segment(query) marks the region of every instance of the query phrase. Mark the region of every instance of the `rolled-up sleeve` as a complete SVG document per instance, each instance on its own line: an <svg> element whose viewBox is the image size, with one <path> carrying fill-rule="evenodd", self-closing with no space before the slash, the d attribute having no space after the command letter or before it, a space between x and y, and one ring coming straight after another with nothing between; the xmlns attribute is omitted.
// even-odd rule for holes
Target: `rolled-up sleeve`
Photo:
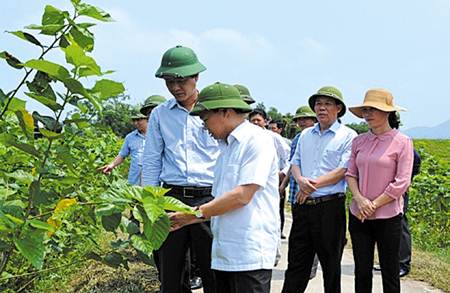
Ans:
<svg viewBox="0 0 450 293"><path fill-rule="evenodd" d="M413 165L414 152L413 143L411 138L406 138L404 141L403 147L399 153L397 164L397 171L394 178L394 181L392 182L386 187L385 192L389 197L397 198L403 195L406 191L410 184Z"/></svg>
<svg viewBox="0 0 450 293"><path fill-rule="evenodd" d="M347 178L350 177L354 178L359 179L358 169L356 165L356 156L357 152L358 144L354 142L352 145L351 150L350 158L349 158L347 170L345 174L346 179Z"/></svg>

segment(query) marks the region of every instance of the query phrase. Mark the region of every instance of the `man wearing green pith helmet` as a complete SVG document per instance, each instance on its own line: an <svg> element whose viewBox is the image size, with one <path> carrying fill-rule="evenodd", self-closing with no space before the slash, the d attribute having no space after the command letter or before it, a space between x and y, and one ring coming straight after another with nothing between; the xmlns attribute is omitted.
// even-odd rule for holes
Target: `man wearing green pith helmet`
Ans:
<svg viewBox="0 0 450 293"><path fill-rule="evenodd" d="M317 253L323 272L325 293L341 293L341 260L346 238L346 227L345 196L346 188L345 173L348 167L353 139L357 136L356 132L340 123L338 119L345 114L346 109L341 92L334 87L326 86L321 88L309 98L310 108L314 110L318 121L314 126L303 130L297 144L295 153L291 161L291 168L293 176L299 187L293 207L293 221L289 238L288 267L285 273L285 278L282 293L304 292L308 284L315 254Z"/></svg>
<svg viewBox="0 0 450 293"><path fill-rule="evenodd" d="M219 150L218 143L203 130L203 124L200 117L188 115L196 104L198 95L196 84L199 78L199 73L207 69L200 61L192 49L181 46L176 46L166 51L162 57L161 64L155 75L165 81L167 88L175 99L170 99L153 109L149 120L148 133L145 144L143 163L143 186L162 186L171 190L166 194L180 200L190 206L197 206L208 202L213 199L211 195L213 179L213 170ZM159 263L159 273L162 293L182 292L182 286L185 270L186 253L191 244L196 251L197 265L200 269L205 293L210 292L215 292L213 275L210 268L212 236L208 221L186 227L170 233L165 241L157 252Z"/></svg>
<svg viewBox="0 0 450 293"><path fill-rule="evenodd" d="M197 106L191 111L191 115L199 115L204 123L204 129L221 143L221 152L217 160L214 172L213 196L214 200L196 207L196 215L176 213L170 215L172 231L210 219L213 235L212 264L218 293L249 292L270 292L270 284L278 240L278 160L273 142L262 128L249 123L246 118L252 108L243 101L237 89L232 85L217 83L204 88L199 95Z"/></svg>
<svg viewBox="0 0 450 293"><path fill-rule="evenodd" d="M161 104L167 100L162 96L160 95L152 95L146 99L143 106L141 107L140 112L148 118L149 118L151 113L154 108L160 104Z"/></svg>
<svg viewBox="0 0 450 293"><path fill-rule="evenodd" d="M141 168L140 161L143 151L144 147L144 141L146 136L147 130L147 124L148 120L146 116L142 115L139 111L140 111L140 107L136 107L132 112L131 119L136 129L128 134L125 138L123 145L119 153L111 163L103 166L98 169L103 171L105 174L109 174L115 167L119 165L124 161L126 157L130 156L131 160L128 177L128 182L133 185L138 185L140 177L141 172Z"/></svg>

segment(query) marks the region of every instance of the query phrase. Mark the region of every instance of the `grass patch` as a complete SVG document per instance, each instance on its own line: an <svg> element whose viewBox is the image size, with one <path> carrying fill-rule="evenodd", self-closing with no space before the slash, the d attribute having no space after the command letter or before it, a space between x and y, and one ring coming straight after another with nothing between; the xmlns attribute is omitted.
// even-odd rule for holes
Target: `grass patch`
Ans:
<svg viewBox="0 0 450 293"><path fill-rule="evenodd" d="M410 277L416 280L426 282L435 287L445 292L450 292L450 262L442 260L449 257L449 251L441 252L437 255L436 253L424 251L413 247L412 263L412 267Z"/></svg>
<svg viewBox="0 0 450 293"><path fill-rule="evenodd" d="M35 282L35 289L31 292L66 293L76 293L80 292L87 293L136 293L145 292L154 293L159 292L160 285L156 268L150 266L143 263L137 255L134 249L129 249L125 248L120 251L127 259L130 270L128 271L122 268L116 269L99 262L91 260L66 267L41 275ZM95 238L103 250L109 247L109 242L118 238L112 233L99 233ZM119 237L123 239L129 235L118 232Z"/></svg>
<svg viewBox="0 0 450 293"><path fill-rule="evenodd" d="M159 283L156 269L144 264L135 256L134 260L129 260L129 264L130 270L128 271L122 268L116 269L107 266L95 261L89 261L85 267L78 269L76 273L72 274L65 285L54 286L52 290L46 291L52 293L67 293L84 292L101 293L112 292L116 293L159 292Z"/></svg>

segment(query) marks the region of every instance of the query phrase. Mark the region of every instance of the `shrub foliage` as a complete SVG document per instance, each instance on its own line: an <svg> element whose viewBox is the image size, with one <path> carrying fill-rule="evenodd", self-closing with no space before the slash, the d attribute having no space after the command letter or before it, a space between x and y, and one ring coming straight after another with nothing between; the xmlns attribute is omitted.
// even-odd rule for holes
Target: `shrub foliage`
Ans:
<svg viewBox="0 0 450 293"><path fill-rule="evenodd" d="M127 258L120 250L128 246L135 249L143 262L152 265L151 252L159 247L169 233L170 223L165 210L183 211L193 213L190 209L175 199L163 196L167 190L161 188L128 186L118 175L106 176L96 170L118 152L118 139L109 128L91 119L97 114L101 114L104 102L109 98L121 94L124 90L123 84L104 78L113 71L103 71L89 54L94 48L94 36L90 30L96 24L82 20L108 22L113 21L110 15L101 9L77 0L70 0L74 8L73 15L47 4L40 25L30 25L25 28L43 35L54 37L50 44L44 44L32 34L24 31L9 31L11 35L20 38L29 45L41 47L42 53L35 59L24 61L10 52L0 52L0 56L12 69L25 72L22 81L9 92L0 89L0 210L0 291L16 292L32 288L36 275L66 265L90 259L96 260L110 266L128 268ZM106 250L98 245L94 236L105 231L116 234L119 227L127 238L112 241ZM37 110L30 114L26 109L26 98L35 100L52 111L53 117L41 115ZM45 59L51 49L64 55L66 64L59 64ZM79 111L69 117L63 118L63 110L70 104ZM81 83L82 78L96 78L93 88L87 88ZM122 213L127 210L139 221L139 225L128 220ZM22 87L26 87L24 97L18 98ZM40 122L44 127L35 128L35 122ZM60 92L54 91L55 85L64 90Z"/></svg>

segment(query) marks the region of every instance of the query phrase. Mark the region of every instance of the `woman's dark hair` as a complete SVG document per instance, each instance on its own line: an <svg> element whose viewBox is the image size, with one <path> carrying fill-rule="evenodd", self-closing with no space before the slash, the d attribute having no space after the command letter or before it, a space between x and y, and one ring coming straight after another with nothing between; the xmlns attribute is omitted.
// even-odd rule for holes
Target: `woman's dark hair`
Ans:
<svg viewBox="0 0 450 293"><path fill-rule="evenodd" d="M399 127L400 121L399 121L395 112L390 112L388 118L389 126L392 128L398 129Z"/></svg>

